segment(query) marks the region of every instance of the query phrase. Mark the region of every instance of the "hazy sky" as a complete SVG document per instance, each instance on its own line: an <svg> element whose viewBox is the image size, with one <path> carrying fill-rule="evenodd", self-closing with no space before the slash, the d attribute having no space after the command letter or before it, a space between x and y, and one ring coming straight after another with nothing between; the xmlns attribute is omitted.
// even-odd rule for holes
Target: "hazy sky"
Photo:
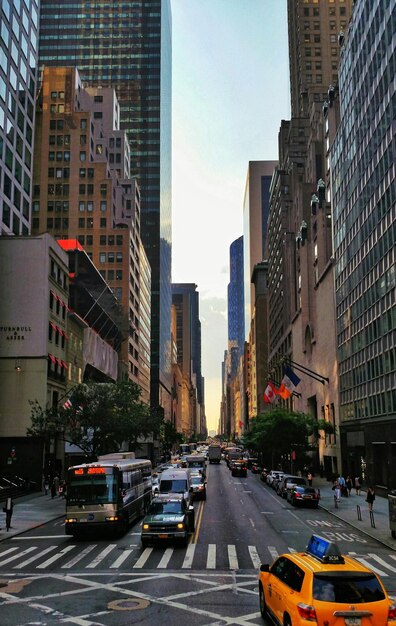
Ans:
<svg viewBox="0 0 396 626"><path fill-rule="evenodd" d="M281 120L290 118L286 0L172 0L173 86L173 236L172 281L196 283L200 296L200 316L202 327L202 373L205 378L205 398L208 429L216 429L219 419L221 395L221 365L227 345L227 287L229 280L229 247L234 240L243 234L242 210L248 160L277 160L278 133Z"/></svg>

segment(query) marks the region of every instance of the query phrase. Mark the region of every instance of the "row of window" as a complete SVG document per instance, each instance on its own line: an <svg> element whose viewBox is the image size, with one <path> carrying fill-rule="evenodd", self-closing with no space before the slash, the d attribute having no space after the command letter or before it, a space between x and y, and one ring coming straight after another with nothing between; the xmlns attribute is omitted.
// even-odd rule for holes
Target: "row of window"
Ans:
<svg viewBox="0 0 396 626"><path fill-rule="evenodd" d="M123 279L123 271L121 270L110 270L104 271L106 270L101 270L100 273L104 279L110 282L115 281L113 280L122 281Z"/></svg>
<svg viewBox="0 0 396 626"><path fill-rule="evenodd" d="M112 263L116 262L117 263L121 263L123 260L123 252L100 252L99 255L99 262L102 263Z"/></svg>
<svg viewBox="0 0 396 626"><path fill-rule="evenodd" d="M49 322L48 329L48 338L49 342L53 343L57 346L61 346L62 349L64 349L66 340L68 338L66 333L61 329L51 322Z"/></svg>

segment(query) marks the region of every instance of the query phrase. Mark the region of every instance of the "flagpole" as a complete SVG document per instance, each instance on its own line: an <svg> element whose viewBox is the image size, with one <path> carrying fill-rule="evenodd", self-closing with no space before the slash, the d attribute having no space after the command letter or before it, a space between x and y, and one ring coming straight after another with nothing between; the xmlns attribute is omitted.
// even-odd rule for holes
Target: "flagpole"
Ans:
<svg viewBox="0 0 396 626"><path fill-rule="evenodd" d="M295 362L288 357L284 357L284 361L291 364L296 369L301 372L306 374L312 378L323 384L325 384L325 382L329 383L329 378L326 377L321 375L306 367L300 364Z"/></svg>

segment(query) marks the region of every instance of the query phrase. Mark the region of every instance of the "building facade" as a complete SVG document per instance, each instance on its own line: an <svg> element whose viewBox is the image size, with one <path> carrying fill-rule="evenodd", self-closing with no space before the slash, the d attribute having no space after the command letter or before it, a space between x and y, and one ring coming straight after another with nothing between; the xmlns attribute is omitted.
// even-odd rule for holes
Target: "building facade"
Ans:
<svg viewBox="0 0 396 626"><path fill-rule="evenodd" d="M148 264L140 236L140 214L139 189L134 179L125 178L129 173L129 147L124 131L119 129L119 106L113 90L109 88L85 90L76 68L44 68L36 115L36 126L32 232L36 234L47 230L58 240L78 239L121 304L123 314L119 321L124 340L120 352L120 376L126 376L141 387L143 401L149 402L150 387L149 346L150 336ZM104 297L99 288L94 293L99 303Z"/></svg>
<svg viewBox="0 0 396 626"><path fill-rule="evenodd" d="M171 404L171 137L171 13L169 0L139 0L127 3L122 0L115 0L110 4L105 0L87 4L81 0L64 0L60 5L48 0L41 0L39 56L40 66L76 66L79 70L84 84L99 87L114 87L120 104L120 127L127 132L132 157L131 176L137 179L141 192L141 235L151 268L151 296L150 399L153 407L161 406L166 417L170 418Z"/></svg>
<svg viewBox="0 0 396 626"><path fill-rule="evenodd" d="M395 89L396 5L388 0L360 0L355 3L353 17L342 49L339 77L340 125L330 152L335 268L336 326L340 387L340 426L344 466L357 473L365 473L367 479L379 488L395 488L396 462L396 363L395 236L396 212Z"/></svg>
<svg viewBox="0 0 396 626"><path fill-rule="evenodd" d="M0 234L30 235L30 213L32 182L35 106L38 48L39 4L38 0L24 0L20 2L9 0L2 0L0 10Z"/></svg>

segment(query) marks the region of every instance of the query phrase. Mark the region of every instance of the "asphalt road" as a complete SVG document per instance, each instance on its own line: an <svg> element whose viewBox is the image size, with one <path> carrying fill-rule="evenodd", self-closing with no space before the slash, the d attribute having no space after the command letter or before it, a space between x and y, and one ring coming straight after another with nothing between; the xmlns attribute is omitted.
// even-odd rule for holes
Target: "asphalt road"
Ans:
<svg viewBox="0 0 396 626"><path fill-rule="evenodd" d="M93 537L88 541L79 541L64 535L62 519L1 543L0 551L0 579L6 586L0 589L0 626L27 626L53 624L77 624L81 626L121 626L129 624L179 626L187 621L191 626L233 624L240 626L264 624L258 611L257 570L261 562L272 562L277 555L286 552L303 550L313 532L337 540L342 551L355 556L377 570L389 592L394 595L396 587L396 554L322 510L294 508L248 471L248 478L233 478L226 465L208 465L207 501L195 503L196 529L187 547L179 547L170 543L142 549L140 542L140 521L122 538Z"/></svg>

